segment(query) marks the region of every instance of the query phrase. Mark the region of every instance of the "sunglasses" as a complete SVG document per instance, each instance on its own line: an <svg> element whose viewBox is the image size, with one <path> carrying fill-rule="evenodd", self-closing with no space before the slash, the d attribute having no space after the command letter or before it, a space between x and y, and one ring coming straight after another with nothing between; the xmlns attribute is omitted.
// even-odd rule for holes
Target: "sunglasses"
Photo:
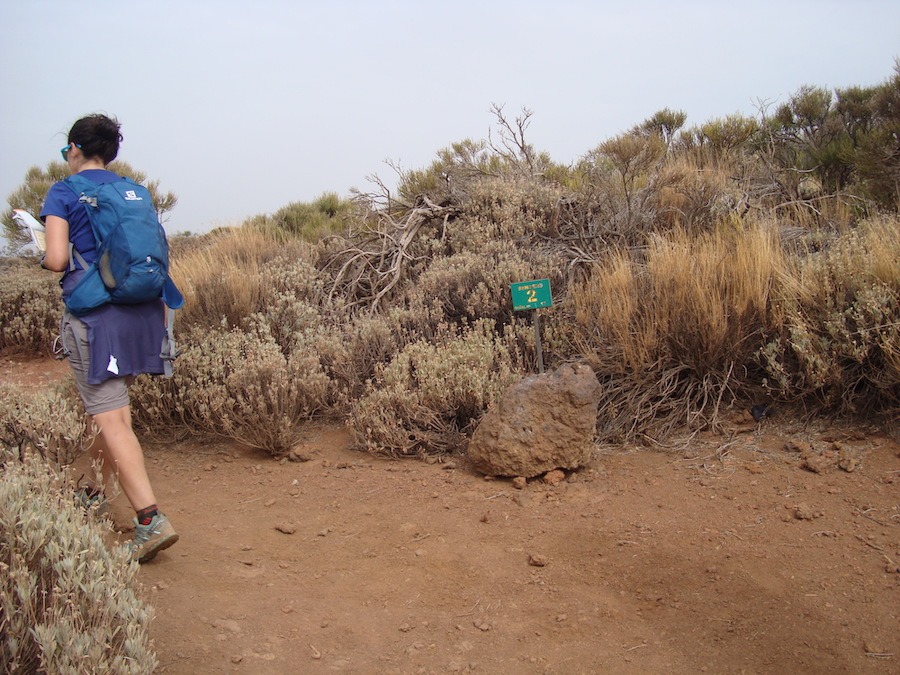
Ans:
<svg viewBox="0 0 900 675"><path fill-rule="evenodd" d="M64 161L68 161L67 160L68 153L73 145L75 147L80 149L82 144L72 143L71 142L64 147L60 149L61 154Z"/></svg>

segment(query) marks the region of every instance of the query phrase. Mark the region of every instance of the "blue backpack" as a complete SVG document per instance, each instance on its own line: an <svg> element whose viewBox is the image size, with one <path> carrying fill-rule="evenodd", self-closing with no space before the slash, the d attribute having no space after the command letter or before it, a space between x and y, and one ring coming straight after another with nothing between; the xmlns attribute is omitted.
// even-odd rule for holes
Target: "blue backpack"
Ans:
<svg viewBox="0 0 900 675"><path fill-rule="evenodd" d="M168 308L167 317L169 346L163 344L163 357L168 367L176 355L172 330L175 310L183 306L184 298L168 275L168 244L149 191L145 187L126 177L107 183L96 183L77 173L63 180L85 206L97 246L97 258L88 265L81 254L71 247L70 270L75 270L75 260L86 271L66 299L66 307L74 315L81 316L105 304L138 304L162 298Z"/></svg>

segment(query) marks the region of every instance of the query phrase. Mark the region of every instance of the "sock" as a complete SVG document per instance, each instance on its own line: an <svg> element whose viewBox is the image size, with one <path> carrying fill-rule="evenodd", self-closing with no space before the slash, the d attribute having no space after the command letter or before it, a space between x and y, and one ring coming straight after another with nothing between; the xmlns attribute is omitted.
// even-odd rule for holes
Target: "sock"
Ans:
<svg viewBox="0 0 900 675"><path fill-rule="evenodd" d="M137 518L140 525L147 526L158 513L158 509L156 504L153 504L136 512Z"/></svg>

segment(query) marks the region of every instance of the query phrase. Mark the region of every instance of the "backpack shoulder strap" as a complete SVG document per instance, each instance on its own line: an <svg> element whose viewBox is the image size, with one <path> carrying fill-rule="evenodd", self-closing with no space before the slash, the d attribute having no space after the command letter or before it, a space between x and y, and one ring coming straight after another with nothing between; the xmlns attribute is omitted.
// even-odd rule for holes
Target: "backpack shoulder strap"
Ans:
<svg viewBox="0 0 900 675"><path fill-rule="evenodd" d="M73 242L69 242L69 271L76 271L75 262L77 261L83 270L87 270L88 265L83 257L80 253L74 246Z"/></svg>
<svg viewBox="0 0 900 675"><path fill-rule="evenodd" d="M73 174L62 181L75 195L79 200L79 202L84 204L86 209L90 207L90 199L85 196L85 192L97 189L100 185L85 177L78 174ZM83 257L70 241L69 248L69 270L73 271L77 269L75 265L76 260L81 267L81 269L86 270L88 266ZM88 218L93 232L93 222L88 212ZM94 231L94 238L97 240L96 232ZM94 198L94 206L96 203L96 198Z"/></svg>
<svg viewBox="0 0 900 675"><path fill-rule="evenodd" d="M177 350L174 334L175 311L184 305L184 298L171 279L167 278L163 291L162 298L165 305L166 325L166 333L163 338L160 356L164 364L164 373L167 378L172 378L174 371L173 365L175 358L181 353Z"/></svg>

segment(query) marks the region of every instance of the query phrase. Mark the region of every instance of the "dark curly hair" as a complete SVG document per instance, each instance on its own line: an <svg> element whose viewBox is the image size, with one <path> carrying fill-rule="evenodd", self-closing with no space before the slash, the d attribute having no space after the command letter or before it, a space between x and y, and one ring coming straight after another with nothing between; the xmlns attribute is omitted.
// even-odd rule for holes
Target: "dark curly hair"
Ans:
<svg viewBox="0 0 900 675"><path fill-rule="evenodd" d="M106 166L116 158L123 137L120 131L121 126L117 119L101 114L92 114L81 118L73 124L68 134L68 142L79 145L85 157L90 158L96 157L101 159Z"/></svg>

